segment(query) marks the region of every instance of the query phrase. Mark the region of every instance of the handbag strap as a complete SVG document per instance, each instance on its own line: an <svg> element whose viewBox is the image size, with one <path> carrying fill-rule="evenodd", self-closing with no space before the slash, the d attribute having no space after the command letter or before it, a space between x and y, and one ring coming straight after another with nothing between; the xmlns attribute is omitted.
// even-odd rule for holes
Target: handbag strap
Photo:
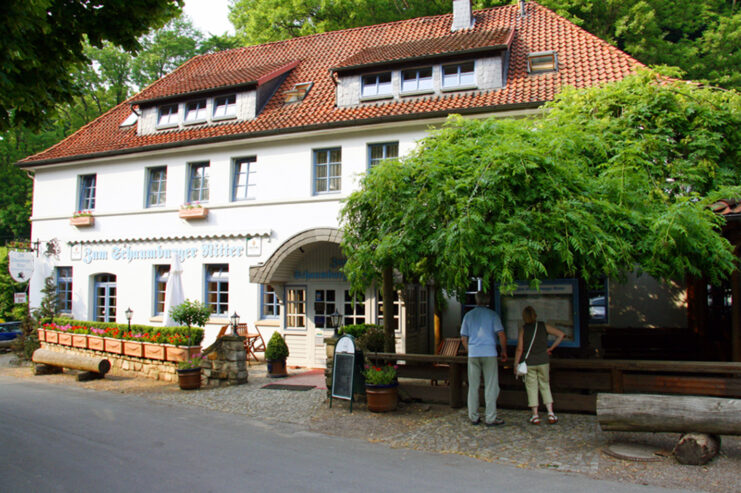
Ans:
<svg viewBox="0 0 741 493"><path fill-rule="evenodd" d="M527 353L524 358L523 361L527 359L529 355L533 345L535 337L537 333L538 327L538 322L535 323L535 328Z"/></svg>

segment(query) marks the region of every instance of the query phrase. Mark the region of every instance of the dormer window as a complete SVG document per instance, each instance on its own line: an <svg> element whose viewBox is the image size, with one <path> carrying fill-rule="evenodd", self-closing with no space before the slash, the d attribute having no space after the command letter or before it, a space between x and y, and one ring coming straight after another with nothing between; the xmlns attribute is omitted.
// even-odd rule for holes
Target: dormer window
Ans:
<svg viewBox="0 0 741 493"><path fill-rule="evenodd" d="M289 90L284 93L284 103L288 104L302 101L306 96L313 85L313 82L306 82L300 83L294 85L292 89Z"/></svg>
<svg viewBox="0 0 741 493"><path fill-rule="evenodd" d="M418 69L406 70L402 71L402 84L401 89L402 93L409 92L433 91L432 67L425 67Z"/></svg>
<svg viewBox="0 0 741 493"><path fill-rule="evenodd" d="M217 97L214 100L214 110L213 115L214 119L236 117L236 94L232 94L227 96Z"/></svg>
<svg viewBox="0 0 741 493"><path fill-rule="evenodd" d="M361 97L370 97L389 96L392 94L391 71L382 73L370 75L366 75L362 77Z"/></svg>
<svg viewBox="0 0 741 493"><path fill-rule="evenodd" d="M133 112L129 114L129 115L120 125L120 127L127 127L132 126L136 123L138 119L138 115Z"/></svg>
<svg viewBox="0 0 741 493"><path fill-rule="evenodd" d="M206 121L207 117L207 112L206 99L201 99L203 100L194 101L187 104L186 108L185 119L185 123L191 123L202 122Z"/></svg>
<svg viewBox="0 0 741 493"><path fill-rule="evenodd" d="M443 89L467 87L475 87L475 74L474 70L475 66L474 61L459 64L445 65L442 68L443 75L442 82Z"/></svg>
<svg viewBox="0 0 741 493"><path fill-rule="evenodd" d="M528 56L528 73L535 73L554 72L558 70L558 64L557 53L554 51L549 51L547 52L542 52L530 53Z"/></svg>
<svg viewBox="0 0 741 493"><path fill-rule="evenodd" d="M179 107L178 104L171 104L169 105L164 105L159 108L158 126L174 126L178 124L178 111Z"/></svg>

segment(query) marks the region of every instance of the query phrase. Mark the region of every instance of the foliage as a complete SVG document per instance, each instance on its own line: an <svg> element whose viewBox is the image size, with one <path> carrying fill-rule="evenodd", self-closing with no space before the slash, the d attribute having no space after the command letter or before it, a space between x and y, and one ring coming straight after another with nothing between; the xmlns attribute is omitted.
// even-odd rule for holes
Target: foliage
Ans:
<svg viewBox="0 0 741 493"><path fill-rule="evenodd" d="M184 302L172 308L170 314L175 322L186 325L189 328L193 326L203 327L207 322L211 314L211 308L207 305L196 300L196 301L185 300Z"/></svg>
<svg viewBox="0 0 741 493"><path fill-rule="evenodd" d="M58 306L59 302L56 283L53 274L44 279L44 285L41 291L43 296L39 307L34 312L34 316L38 321L40 323L52 323L58 310Z"/></svg>
<svg viewBox="0 0 741 493"><path fill-rule="evenodd" d="M366 352L382 352L384 348L384 332L381 326L374 324L357 324L344 326L339 332L339 335L349 334L355 338L356 346Z"/></svg>
<svg viewBox="0 0 741 493"><path fill-rule="evenodd" d="M349 260L343 270L356 290L368 286L391 261L406 280L434 280L442 289L462 295L472 275L482 277L485 287L498 282L505 290L514 288L516 280L538 281L551 278L581 277L588 281L603 276L617 278L637 265L660 279L681 279L689 275L704 275L714 283L732 271L734 258L729 244L720 233L721 220L706 207L720 197L739 197L741 133L741 100L736 92L707 89L686 83L658 80L656 74L645 72L599 89L567 90L549 105L545 118L534 120L466 120L454 116L440 129L422 140L415 151L402 161L375 166L345 203L342 213L343 249Z"/></svg>
<svg viewBox="0 0 741 493"><path fill-rule="evenodd" d="M27 287L26 283L18 283L14 281L10 275L9 270L8 249L4 247L0 247L0 318L7 320L21 320L23 316L27 311L27 304L22 304L16 305L14 302L14 293L19 292L25 292Z"/></svg>
<svg viewBox="0 0 741 493"><path fill-rule="evenodd" d="M3 14L5 21L0 24L0 37L3 41L0 50L0 63L3 67L3 75L0 79L0 132L14 125L40 126L59 103L71 101L77 90L72 72L88 61L83 49L85 39L93 46L100 47L107 40L128 50L139 49L138 37L154 26L159 26L179 12L183 0L147 0L143 2L125 2L110 0L100 0L94 3L77 0L9 0L4 3Z"/></svg>
<svg viewBox="0 0 741 493"><path fill-rule="evenodd" d="M282 336L278 332L274 332L266 346L265 357L266 361L285 360L289 355L289 349Z"/></svg>
<svg viewBox="0 0 741 493"><path fill-rule="evenodd" d="M43 324L43 328L58 331L101 336L127 340L156 343L165 343L179 346L183 345L194 346L200 345L203 339L204 333L203 328L175 327L158 327L139 325L131 325L130 331L127 324L118 324L102 322L67 320L58 319L56 323Z"/></svg>
<svg viewBox="0 0 741 493"><path fill-rule="evenodd" d="M389 364L388 365L380 367L373 365L366 365L363 374L365 378L365 385L388 385L395 382L397 378L397 366Z"/></svg>
<svg viewBox="0 0 741 493"><path fill-rule="evenodd" d="M178 369L184 370L185 369L194 369L201 368L202 364L204 361L204 357L202 353L198 353L185 360L178 363Z"/></svg>
<svg viewBox="0 0 741 493"><path fill-rule="evenodd" d="M40 348L40 344L38 338L35 334L31 334L27 335L22 332L11 344L11 349L19 360L27 361L31 361L33 353L36 349Z"/></svg>

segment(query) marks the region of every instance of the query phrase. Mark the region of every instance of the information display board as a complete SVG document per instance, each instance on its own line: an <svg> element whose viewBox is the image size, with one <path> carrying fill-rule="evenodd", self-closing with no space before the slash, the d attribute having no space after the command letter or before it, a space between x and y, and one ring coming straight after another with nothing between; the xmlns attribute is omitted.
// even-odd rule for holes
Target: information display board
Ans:
<svg viewBox="0 0 741 493"><path fill-rule="evenodd" d="M333 363L332 386L330 397L330 408L331 406L333 397L350 401L350 410L352 413L352 407L355 383L356 369L356 351L354 337L348 334L340 337L335 347Z"/></svg>

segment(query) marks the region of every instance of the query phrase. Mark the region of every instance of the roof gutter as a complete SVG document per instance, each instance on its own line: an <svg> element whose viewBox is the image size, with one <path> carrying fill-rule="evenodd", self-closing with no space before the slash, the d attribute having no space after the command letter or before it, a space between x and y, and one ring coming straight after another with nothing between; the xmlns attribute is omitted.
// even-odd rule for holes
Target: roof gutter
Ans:
<svg viewBox="0 0 741 493"><path fill-rule="evenodd" d="M309 131L351 127L354 126L437 118L444 117L453 114L470 115L475 114L537 108L543 105L546 101L485 106L476 108L428 112L421 119L419 113L400 115L391 115L358 120L337 121L328 123L287 128L274 129L256 132L243 133L168 143L137 147L129 149L119 149L95 153L27 162L17 162L14 164L22 168L30 168L45 165L115 156L120 156L152 151L181 148L197 145L216 143L278 135L287 135Z"/></svg>

